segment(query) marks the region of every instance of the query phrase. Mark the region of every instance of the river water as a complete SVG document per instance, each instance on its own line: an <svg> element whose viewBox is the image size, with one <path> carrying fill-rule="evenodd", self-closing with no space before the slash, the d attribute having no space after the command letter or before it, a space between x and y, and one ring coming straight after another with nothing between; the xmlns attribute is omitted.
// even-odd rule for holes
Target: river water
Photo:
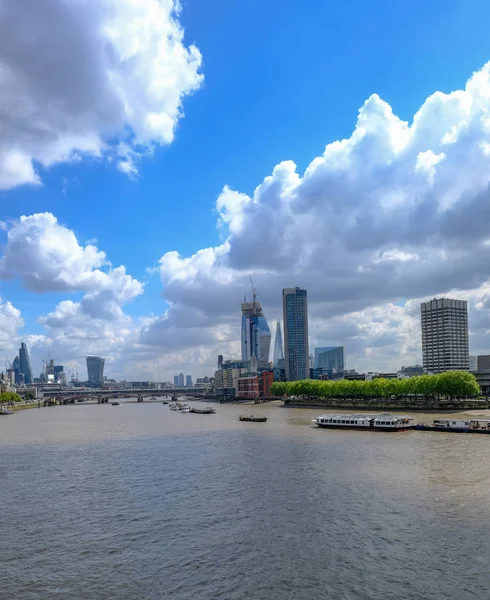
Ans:
<svg viewBox="0 0 490 600"><path fill-rule="evenodd" d="M159 403L109 405L80 405L27 410L0 419L0 499L2 514L0 534L0 600L185 600L189 599L260 600L288 599L377 600L490 599L490 436L420 432L399 433L321 430L310 425L319 410L287 409L272 405L255 407L219 406L217 415L180 414ZM238 414L252 411L270 417L266 424L237 422Z"/></svg>

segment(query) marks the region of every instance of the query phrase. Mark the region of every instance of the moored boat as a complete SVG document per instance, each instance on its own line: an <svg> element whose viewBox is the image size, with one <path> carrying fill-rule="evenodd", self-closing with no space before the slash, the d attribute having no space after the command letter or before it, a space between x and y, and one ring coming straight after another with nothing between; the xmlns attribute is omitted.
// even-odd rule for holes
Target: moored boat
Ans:
<svg viewBox="0 0 490 600"><path fill-rule="evenodd" d="M456 420L450 419L435 419L431 425L422 423L416 426L417 430L430 431L453 432L458 433L475 433L490 434L490 420L484 419Z"/></svg>
<svg viewBox="0 0 490 600"><path fill-rule="evenodd" d="M14 411L8 409L8 408L3 407L1 408L0 409L0 415L10 415L14 414Z"/></svg>
<svg viewBox="0 0 490 600"><path fill-rule="evenodd" d="M190 411L190 406L186 404L183 405L182 404L179 410L184 413L189 413Z"/></svg>
<svg viewBox="0 0 490 600"><path fill-rule="evenodd" d="M251 414L253 415L243 415L239 416L239 420L241 421L256 422L265 422L267 421L267 417L261 417Z"/></svg>
<svg viewBox="0 0 490 600"><path fill-rule="evenodd" d="M170 403L169 406L169 410L176 411L180 410L179 409L177 405L177 403Z"/></svg>
<svg viewBox="0 0 490 600"><path fill-rule="evenodd" d="M199 414L214 414L217 412L216 408L212 407L205 407L201 408L191 408L189 412Z"/></svg>
<svg viewBox="0 0 490 600"><path fill-rule="evenodd" d="M387 431L402 431L416 428L413 417L407 416L395 416L388 413L384 413L379 415L340 415L324 414L311 421L321 428L342 429L368 430Z"/></svg>

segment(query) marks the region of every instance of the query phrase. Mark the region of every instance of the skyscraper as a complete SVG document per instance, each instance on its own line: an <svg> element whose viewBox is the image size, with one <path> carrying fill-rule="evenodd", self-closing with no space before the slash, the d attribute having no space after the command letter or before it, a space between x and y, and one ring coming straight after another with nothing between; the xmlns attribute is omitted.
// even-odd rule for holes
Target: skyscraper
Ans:
<svg viewBox="0 0 490 600"><path fill-rule="evenodd" d="M309 374L308 320L307 294L306 290L296 287L283 289L283 315L284 331L285 353L285 364L286 378L289 382L308 378Z"/></svg>
<svg viewBox="0 0 490 600"><path fill-rule="evenodd" d="M179 377L178 375L174 375L174 386L177 387L179 386Z"/></svg>
<svg viewBox="0 0 490 600"><path fill-rule="evenodd" d="M281 325L279 320L276 326L276 330L274 346L273 363L273 367L282 367L284 363L284 354L282 334Z"/></svg>
<svg viewBox="0 0 490 600"><path fill-rule="evenodd" d="M421 318L423 365L425 372L439 373L449 370L469 370L468 319L467 302L462 300L440 298L421 303Z"/></svg>
<svg viewBox="0 0 490 600"><path fill-rule="evenodd" d="M262 306L256 299L255 290L253 296L253 302L243 302L241 305L242 316L241 333L241 340L242 360L249 362L252 356L255 356L257 360L257 365L259 369L267 369L269 365L271 334L269 326L264 316Z"/></svg>
<svg viewBox="0 0 490 600"><path fill-rule="evenodd" d="M28 352L27 347L25 343L21 343L21 346L19 350L19 363L20 371L24 376L24 384L31 384L33 381L32 369L31 366Z"/></svg>
<svg viewBox="0 0 490 600"><path fill-rule="evenodd" d="M181 372L178 377L178 386L180 387L184 387L185 385L185 381L184 374Z"/></svg>
<svg viewBox="0 0 490 600"><path fill-rule="evenodd" d="M101 385L103 381L103 375L105 360L104 358L96 356L87 356L86 358L88 377L89 382L95 385Z"/></svg>
<svg viewBox="0 0 490 600"><path fill-rule="evenodd" d="M192 376L190 375L186 375L186 387L192 387L193 383L192 380Z"/></svg>
<svg viewBox="0 0 490 600"><path fill-rule="evenodd" d="M314 368L322 368L331 371L339 372L345 370L344 359L344 346L337 346L335 347L323 347L315 348L315 353Z"/></svg>

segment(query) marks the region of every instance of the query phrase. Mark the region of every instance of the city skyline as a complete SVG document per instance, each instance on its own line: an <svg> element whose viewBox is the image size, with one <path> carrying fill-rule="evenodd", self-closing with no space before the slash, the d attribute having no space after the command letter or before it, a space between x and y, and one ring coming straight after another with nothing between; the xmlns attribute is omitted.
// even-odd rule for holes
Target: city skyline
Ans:
<svg viewBox="0 0 490 600"><path fill-rule="evenodd" d="M114 11L83 11L97 0L63 3L64 11L41 11L38 23L26 4L10 0L25 27L60 32L59 38L33 35L33 51L25 57L23 32L12 27L9 53L4 53L4 136L0 142L0 187L3 199L0 226L0 351L12 361L23 341L28 345L33 373L38 375L47 356L59 357L67 374L86 372L85 355L106 356L106 369L114 379L171 381L176 372L192 373L195 378L214 372L217 354L241 356L239 306L252 278L272 334L282 320L281 289L294 284L308 290L310 347L344 346L351 365L363 372L421 362L420 303L435 297L460 298L468 303L471 354L487 354L486 333L490 327L490 281L486 269L488 204L481 190L487 189L490 139L490 54L480 41L490 6L467 11L464 29L457 10L446 12L442 27L427 38L424 49L417 43L426 26L424 19L407 19L393 3L395 23L411 31L394 45L392 24L376 30L362 29L365 62L354 59L351 49L329 62L324 57L336 52L353 24L349 4L336 6L334 20L330 3L317 3L314 19L289 37L278 34L291 20L291 3L281 12L268 5L258 21L249 2L240 7L249 39L263 40L263 30L271 32L266 42L248 48L245 64L237 23L226 10L211 20L200 2L189 0L184 10L172 13L172 3L115 1ZM54 55L66 57L50 78L39 78L39 61L48 65ZM80 47L75 47L66 32L73 21L80 25ZM385 24L386 8L375 2L371 18ZM232 41L224 54L218 37L225 31ZM92 49L110 47L114 54L109 65L107 55ZM73 82L72 65L86 76ZM128 17L136 5L142 20ZM156 20L149 5L162 7ZM431 5L424 13L430 19L436 9Z"/></svg>

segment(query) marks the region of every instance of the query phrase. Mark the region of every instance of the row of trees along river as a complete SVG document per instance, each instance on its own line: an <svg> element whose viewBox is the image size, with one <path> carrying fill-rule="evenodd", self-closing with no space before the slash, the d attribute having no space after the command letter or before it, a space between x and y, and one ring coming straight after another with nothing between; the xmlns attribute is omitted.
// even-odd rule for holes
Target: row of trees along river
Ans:
<svg viewBox="0 0 490 600"><path fill-rule="evenodd" d="M428 375L418 376L402 379L393 379L377 378L370 381L341 379L337 380L305 380L290 382L274 382L271 387L271 394L280 397L323 398L342 398L359 399L390 398L402 400L412 398L422 398L430 400L465 398L474 398L480 394L480 388L473 374L462 371L448 371L437 375Z"/></svg>

